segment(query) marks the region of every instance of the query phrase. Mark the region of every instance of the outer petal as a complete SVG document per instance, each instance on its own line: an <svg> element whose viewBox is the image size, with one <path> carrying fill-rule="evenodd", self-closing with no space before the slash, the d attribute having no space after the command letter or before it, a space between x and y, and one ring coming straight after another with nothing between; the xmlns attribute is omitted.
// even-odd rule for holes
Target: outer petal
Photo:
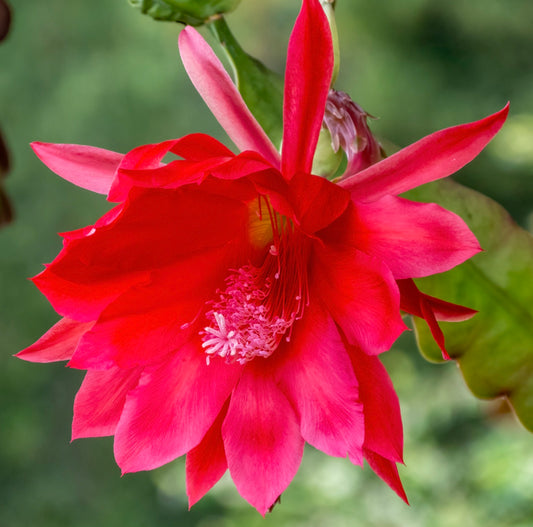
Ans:
<svg viewBox="0 0 533 527"><path fill-rule="evenodd" d="M323 117L333 69L333 54L330 28L324 12L318 0L304 0L302 9L297 19L289 42L285 80L284 107L284 124L282 154L282 172L288 180L298 171L310 173Z"/></svg>
<svg viewBox="0 0 533 527"><path fill-rule="evenodd" d="M275 166L279 166L279 155L268 137L247 107L236 87L219 60L206 42L196 30L191 27L186 27L179 35L179 49L184 66L193 84L208 106L213 114L232 140L240 150L253 150L258 152Z"/></svg>
<svg viewBox="0 0 533 527"><path fill-rule="evenodd" d="M273 381L271 373L264 370L267 364L257 360L247 365L242 377L232 395L228 412L222 428L222 433L230 474L241 496L251 503L263 516L289 484L297 471L302 458L304 442L300 435L297 419L292 406Z"/></svg>
<svg viewBox="0 0 533 527"><path fill-rule="evenodd" d="M221 427L227 411L227 404L225 406L201 442L187 454L186 463L186 473L187 493L189 500L189 509L210 490L220 479L228 468L224 448L221 432Z"/></svg>
<svg viewBox="0 0 533 527"><path fill-rule="evenodd" d="M509 105L506 105L502 110L481 120L445 129L429 135L376 164L341 182L340 185L351 191L353 199L357 201L374 201L388 194L396 195L428 182L449 176L474 159L499 130L507 117Z"/></svg>
<svg viewBox="0 0 533 527"><path fill-rule="evenodd" d="M410 278L405 280L397 280L401 296L400 307L402 310L419 317L423 318L421 306L421 302L426 303L434 314L436 319L441 321L456 322L464 321L473 317L478 311L461 305L450 303L435 297L430 296L420 291Z"/></svg>
<svg viewBox="0 0 533 527"><path fill-rule="evenodd" d="M370 466L378 476L380 476L408 505L409 503L401 482L396 464L374 452L365 449L365 456Z"/></svg>
<svg viewBox="0 0 533 527"><path fill-rule="evenodd" d="M70 359L84 333L90 330L94 322L83 323L67 318L63 318L58 322L33 344L20 352L16 356L27 361L44 363Z"/></svg>
<svg viewBox="0 0 533 527"><path fill-rule="evenodd" d="M136 368L129 370L125 370L118 368L114 368L107 371L88 371L76 396L74 404L74 415L72 427L72 440L83 437L99 437L113 435L120 418L125 402L127 394L137 386L142 369Z"/></svg>
<svg viewBox="0 0 533 527"><path fill-rule="evenodd" d="M476 311L461 305L453 304L425 294L418 290L413 280L397 280L401 295L401 299L400 306L402 310L419 317L425 319L428 326L435 341L441 350L444 359L449 361L450 357L445 346L445 340L444 335L437 321L441 320L457 322L469 319L476 314Z"/></svg>
<svg viewBox="0 0 533 527"><path fill-rule="evenodd" d="M128 394L121 418L116 430L114 447L116 460L124 473L156 468L184 454L199 444L213 423L231 392L241 372L241 367L227 364L222 361L207 366L204 353L201 348L198 337L179 349L170 359L143 371L138 387Z"/></svg>
<svg viewBox="0 0 533 527"><path fill-rule="evenodd" d="M357 216L357 224L352 227L357 234L357 245L359 249L385 262L396 278L422 277L446 271L458 265L481 250L475 237L463 220L455 214L435 204L419 203L391 196L386 196L374 202L366 204L356 204Z"/></svg>
<svg viewBox="0 0 533 527"><path fill-rule="evenodd" d="M368 354L375 354L388 350L401 332L407 329L400 316L399 307L399 292L391 273L381 262L349 247L341 249L316 246L312 265L311 286L324 303L336 322L338 323L350 344L358 345Z"/></svg>
<svg viewBox="0 0 533 527"><path fill-rule="evenodd" d="M365 429L362 404L360 402L358 384L347 352L333 320L323 308L314 303L307 308L303 319L295 325L290 344L285 344L275 353L286 357L279 372L280 385L300 416L300 429L304 440L316 448L331 456L346 457L348 451L358 453L362 464L362 449Z"/></svg>
<svg viewBox="0 0 533 527"><path fill-rule="evenodd" d="M88 146L68 144L55 144L35 142L31 144L35 153L47 167L61 177L74 184L97 193L104 194L108 193L116 171L124 155L115 152L94 147Z"/></svg>
<svg viewBox="0 0 533 527"><path fill-rule="evenodd" d="M402 462L403 452L403 433L399 401L389 376L378 357L368 355L355 347L349 347L350 357L355 375L359 384L360 399L363 404L365 419L365 435L364 446L385 458L395 462Z"/></svg>

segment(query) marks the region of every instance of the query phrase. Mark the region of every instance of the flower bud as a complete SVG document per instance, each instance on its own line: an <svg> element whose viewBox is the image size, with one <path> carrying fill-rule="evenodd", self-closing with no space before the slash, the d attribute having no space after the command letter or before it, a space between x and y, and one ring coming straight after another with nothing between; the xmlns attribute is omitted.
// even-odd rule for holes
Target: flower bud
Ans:
<svg viewBox="0 0 533 527"><path fill-rule="evenodd" d="M384 156L381 146L372 134L367 123L367 118L373 118L367 113L345 93L340 91L330 90L326 104L323 122L323 127L329 132L331 139L331 149L336 153L343 150L347 158L347 166L342 176L344 178L352 175L381 160Z"/></svg>
<svg viewBox="0 0 533 527"><path fill-rule="evenodd" d="M134 7L140 8L142 13L147 14L156 20L171 21L178 22L189 25L198 26L207 22L213 17L229 12L236 8L241 0L129 0Z"/></svg>

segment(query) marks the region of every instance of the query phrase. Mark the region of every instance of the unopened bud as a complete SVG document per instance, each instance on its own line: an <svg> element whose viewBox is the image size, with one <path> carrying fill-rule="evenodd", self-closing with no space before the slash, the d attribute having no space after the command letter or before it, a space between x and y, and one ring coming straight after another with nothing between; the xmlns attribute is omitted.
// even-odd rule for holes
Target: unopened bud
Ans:
<svg viewBox="0 0 533 527"><path fill-rule="evenodd" d="M147 14L157 20L180 22L188 25L199 26L208 22L215 17L231 11L236 8L241 0L129 0L134 7L140 8L142 13Z"/></svg>
<svg viewBox="0 0 533 527"><path fill-rule="evenodd" d="M326 104L323 122L323 128L327 129L331 137L331 147L334 152L344 151L347 159L347 166L342 176L344 178L352 175L381 160L384 156L381 146L372 134L367 123L367 118L373 118L351 99L345 92L330 90Z"/></svg>

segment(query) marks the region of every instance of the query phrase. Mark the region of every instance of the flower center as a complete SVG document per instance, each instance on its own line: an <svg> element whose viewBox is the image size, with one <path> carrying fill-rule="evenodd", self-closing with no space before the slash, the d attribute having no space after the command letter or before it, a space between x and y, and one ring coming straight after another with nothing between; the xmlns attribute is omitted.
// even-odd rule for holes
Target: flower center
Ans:
<svg viewBox="0 0 533 527"><path fill-rule="evenodd" d="M289 342L292 324L302 317L304 308L308 301L307 278L307 259L304 254L305 250L305 239L288 247L290 241L297 242L295 235L281 237L279 247L271 245L262 265L258 267L249 264L231 272L227 278L225 290L217 290L218 299L211 302L211 308L206 314L207 324L200 333L208 365L212 356L222 357L228 362L238 362L243 364L257 357L267 358L276 350L284 336Z"/></svg>

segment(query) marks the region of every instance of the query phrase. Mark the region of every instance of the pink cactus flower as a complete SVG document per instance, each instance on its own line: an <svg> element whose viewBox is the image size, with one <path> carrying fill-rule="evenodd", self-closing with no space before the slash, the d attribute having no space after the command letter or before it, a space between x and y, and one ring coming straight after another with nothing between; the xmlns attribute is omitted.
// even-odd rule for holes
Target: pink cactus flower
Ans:
<svg viewBox="0 0 533 527"><path fill-rule="evenodd" d="M405 500L396 464L402 461L403 434L398 399L377 354L388 349L405 327L400 315L401 299L397 282L446 271L479 251L477 240L458 216L433 204L414 203L396 196L410 188L451 174L473 159L502 126L507 109L479 121L438 132L336 184L310 173L329 88L333 61L330 29L318 0L304 0L289 43L285 82L283 147L280 155L255 120L212 50L195 30L187 27L180 35L180 51L190 79L241 152L238 156L210 136L195 134L163 143L141 146L124 155L92 147L35 143L34 151L51 170L79 186L108 196L117 205L92 226L63 234L63 250L33 281L63 318L40 339L17 356L35 362L67 360L70 367L88 370L74 403L73 438L114 435L115 458L124 473L153 469L186 454L187 493L192 507L228 469L240 495L264 515L290 483L299 467L305 442L331 456L348 457L353 464L367 463ZM164 165L162 159L169 152L178 158ZM410 310L422 315L420 302Z"/></svg>

